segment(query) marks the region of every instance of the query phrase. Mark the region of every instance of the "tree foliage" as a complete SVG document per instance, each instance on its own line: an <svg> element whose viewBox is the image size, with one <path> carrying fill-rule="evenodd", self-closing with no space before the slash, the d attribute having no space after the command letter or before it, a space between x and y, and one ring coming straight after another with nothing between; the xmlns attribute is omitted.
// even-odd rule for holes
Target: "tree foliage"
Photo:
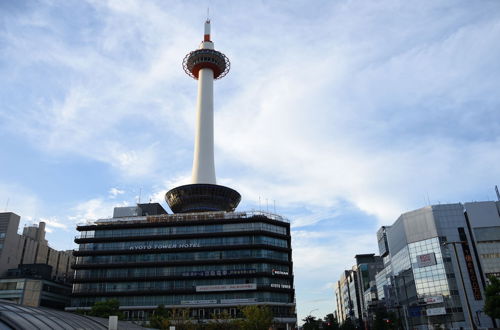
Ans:
<svg viewBox="0 0 500 330"><path fill-rule="evenodd" d="M209 321L207 325L207 330L236 330L238 329L238 325L236 322L227 311L223 311L223 312L217 315L212 315L212 320Z"/></svg>
<svg viewBox="0 0 500 330"><path fill-rule="evenodd" d="M323 329L328 330L336 330L340 329L339 326L338 322L334 314L330 313L325 316L323 320L324 320L323 325Z"/></svg>
<svg viewBox="0 0 500 330"><path fill-rule="evenodd" d="M485 299L484 312L489 316L495 319L500 319L500 280L494 276L490 276L489 279L490 284L487 285L485 289Z"/></svg>
<svg viewBox="0 0 500 330"><path fill-rule="evenodd" d="M301 320L304 321L303 328L305 330L315 330L319 329L321 322L322 321L311 315L309 315L305 317L305 318Z"/></svg>
<svg viewBox="0 0 500 330"><path fill-rule="evenodd" d="M342 324L340 327L341 330L352 330L356 329L356 326L354 322L348 317Z"/></svg>
<svg viewBox="0 0 500 330"><path fill-rule="evenodd" d="M97 302L91 307L91 311L89 313L90 316L94 316L98 317L107 318L110 316L118 316L118 319L123 319L123 313L119 311L120 302L116 299L111 299L103 301Z"/></svg>
<svg viewBox="0 0 500 330"><path fill-rule="evenodd" d="M151 318L150 323L150 327L162 330L168 330L171 326L175 326L177 330L193 330L198 329L196 321L191 319L189 315L189 309L182 309L178 310L174 309L169 311L163 305L159 305Z"/></svg>
<svg viewBox="0 0 500 330"><path fill-rule="evenodd" d="M242 320L238 320L238 329L247 330L265 330L269 329L272 325L273 321L273 314L271 310L268 306L264 306L250 305L242 308L242 312L244 317Z"/></svg>

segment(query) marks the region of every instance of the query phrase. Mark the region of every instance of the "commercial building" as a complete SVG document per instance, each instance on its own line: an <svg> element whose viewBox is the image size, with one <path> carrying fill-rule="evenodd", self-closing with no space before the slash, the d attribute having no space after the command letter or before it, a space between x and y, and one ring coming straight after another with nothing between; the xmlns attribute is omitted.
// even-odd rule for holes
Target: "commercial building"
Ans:
<svg viewBox="0 0 500 330"><path fill-rule="evenodd" d="M348 318L354 323L363 328L368 321L370 309L369 308L371 302L377 300L375 282L375 276L383 267L382 258L373 254L360 254L355 256L356 264L349 270L345 270L336 284L335 290L336 302L336 310L338 321L341 323L345 322Z"/></svg>
<svg viewBox="0 0 500 330"><path fill-rule="evenodd" d="M348 319L357 320L361 317L367 326L374 317L373 311L382 307L397 316L405 329L432 329L436 328L457 329L484 328L496 326L495 321L484 314L484 291L488 276L500 276L500 202L479 202L433 205L402 214L391 226L383 226L376 232L380 256L377 262L375 278L367 291L366 280L362 281L359 259L352 270L344 272L336 287L336 296L337 314L341 323ZM353 294L353 281L358 283L357 299ZM358 298L364 289L364 299Z"/></svg>
<svg viewBox="0 0 500 330"><path fill-rule="evenodd" d="M277 329L291 329L296 322L290 225L286 219L278 215L264 212L235 212L242 196L231 188L216 184L213 148L213 80L221 78L229 71L229 61L225 55L215 50L210 37L210 21L205 22L205 34L199 49L189 53L182 63L187 74L198 80L197 118L192 180L191 184L176 187L167 192L165 198L173 214L168 214L160 204L152 203L123 208L115 208L113 217L76 227L80 234L74 241L80 245L74 253L76 258L72 305L68 310L89 309L94 303L112 298L119 299L121 309L129 320L148 320L155 309L162 304L169 310L180 309L189 309L190 317L201 323L207 322L225 312L236 318L241 316L241 308L250 305L267 305L272 311Z"/></svg>
<svg viewBox="0 0 500 330"><path fill-rule="evenodd" d="M7 300L29 306L43 306L61 309L69 305L69 297L71 289L72 270L70 266L73 262L72 251L58 251L50 247L45 237L45 223L41 222L37 225L25 226L21 235L17 234L21 217L12 212L0 213L0 299Z"/></svg>
<svg viewBox="0 0 500 330"><path fill-rule="evenodd" d="M500 252L498 243L500 239L500 219L498 215L498 202L483 202L477 203L433 205L403 214L399 218L392 226L380 229L385 232L388 249L384 262L385 269L377 275L377 287L388 308L399 312L407 328L418 329L426 329L430 326L438 326L449 328L493 327L493 321L482 312L484 304L484 288L486 284L486 274L495 274L499 267L497 256Z"/></svg>

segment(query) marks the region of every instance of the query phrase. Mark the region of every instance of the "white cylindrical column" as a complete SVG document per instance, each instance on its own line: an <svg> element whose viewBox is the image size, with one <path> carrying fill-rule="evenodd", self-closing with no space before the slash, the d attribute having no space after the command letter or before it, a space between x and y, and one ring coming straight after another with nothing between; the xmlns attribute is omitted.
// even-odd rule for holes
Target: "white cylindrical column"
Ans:
<svg viewBox="0 0 500 330"><path fill-rule="evenodd" d="M214 161L214 117L213 94L213 86L214 78L213 71L208 68L204 68L199 71L198 82L197 112L195 142L192 175L192 183L201 183L216 184L215 168Z"/></svg>

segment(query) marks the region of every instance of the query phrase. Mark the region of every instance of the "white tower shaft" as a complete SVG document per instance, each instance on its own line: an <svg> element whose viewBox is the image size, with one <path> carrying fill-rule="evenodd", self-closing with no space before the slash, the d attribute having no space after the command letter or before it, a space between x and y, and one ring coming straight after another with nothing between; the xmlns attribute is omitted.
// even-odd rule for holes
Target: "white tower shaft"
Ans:
<svg viewBox="0 0 500 330"><path fill-rule="evenodd" d="M192 177L192 183L201 183L216 184L216 180L214 160L214 121L213 98L213 87L214 75L211 69L205 68L200 70L198 80L197 116L196 123L196 129Z"/></svg>
<svg viewBox="0 0 500 330"><path fill-rule="evenodd" d="M210 184L216 184L216 180L214 158L214 112L213 91L214 73L212 69L208 68L203 68L199 72L198 79L197 112L195 142L192 173L192 183L197 184L201 183ZM202 49L214 49L213 43L210 40L210 23L208 20L205 24L204 39L199 48Z"/></svg>

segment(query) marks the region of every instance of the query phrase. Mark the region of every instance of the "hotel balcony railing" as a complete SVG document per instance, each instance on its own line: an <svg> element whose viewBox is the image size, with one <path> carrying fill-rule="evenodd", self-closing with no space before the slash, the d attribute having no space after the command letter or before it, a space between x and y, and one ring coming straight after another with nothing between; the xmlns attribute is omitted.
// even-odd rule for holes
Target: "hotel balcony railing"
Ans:
<svg viewBox="0 0 500 330"><path fill-rule="evenodd" d="M281 232L276 230L272 230L264 227L256 227L254 228L243 227L239 228L214 228L213 230L209 230L205 229L201 230L187 231L177 230L174 232L160 232L140 230L141 231L132 231L124 233L110 232L106 232L98 231L99 235L95 235L95 231L90 231L74 237L75 239L98 238L114 238L127 237L156 236L179 235L207 234L221 233L242 232L253 232L258 231L267 232L276 235L276 234L285 236L287 232Z"/></svg>

